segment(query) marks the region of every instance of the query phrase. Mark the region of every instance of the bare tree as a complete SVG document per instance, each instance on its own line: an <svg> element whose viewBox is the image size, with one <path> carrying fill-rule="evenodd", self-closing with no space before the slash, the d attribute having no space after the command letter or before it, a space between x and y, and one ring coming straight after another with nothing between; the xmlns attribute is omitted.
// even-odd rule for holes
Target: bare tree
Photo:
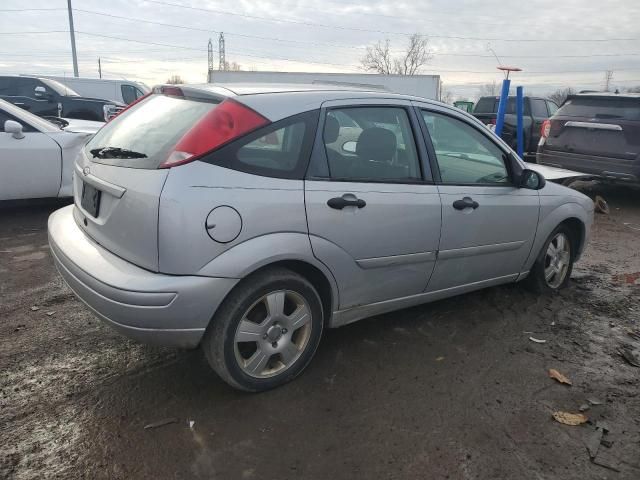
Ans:
<svg viewBox="0 0 640 480"><path fill-rule="evenodd" d="M387 38L384 42L379 41L377 44L367 47L367 51L365 55L361 60L362 66L365 70L387 75L391 74L406 75L414 75L418 74L420 69L430 61L433 56L429 45L429 41L427 37L417 34L412 34L409 39L409 43L405 52L400 56L392 57L390 50L390 42Z"/></svg>
<svg viewBox="0 0 640 480"><path fill-rule="evenodd" d="M497 84L495 80L494 80L490 83L484 84L479 86L479 95L480 97L485 96L494 96L498 95L498 88Z"/></svg>
<svg viewBox="0 0 640 480"><path fill-rule="evenodd" d="M611 70L607 70L606 72L605 70L604 85L604 91L609 93L611 85L611 80L612 82L614 72Z"/></svg>
<svg viewBox="0 0 640 480"><path fill-rule="evenodd" d="M442 81L440 83L440 101L447 104L452 104L453 102L453 98L454 96L452 91L448 89Z"/></svg>
<svg viewBox="0 0 640 480"><path fill-rule="evenodd" d="M547 95L547 97L559 106L563 104L569 95L573 95L577 92L571 87L567 87L565 88L561 88Z"/></svg>
<svg viewBox="0 0 640 480"><path fill-rule="evenodd" d="M240 71L242 70L242 66L236 62L235 61L230 63L225 61L224 70L229 71Z"/></svg>
<svg viewBox="0 0 640 480"><path fill-rule="evenodd" d="M166 83L169 84L183 84L184 82L180 75L174 74L167 79Z"/></svg>

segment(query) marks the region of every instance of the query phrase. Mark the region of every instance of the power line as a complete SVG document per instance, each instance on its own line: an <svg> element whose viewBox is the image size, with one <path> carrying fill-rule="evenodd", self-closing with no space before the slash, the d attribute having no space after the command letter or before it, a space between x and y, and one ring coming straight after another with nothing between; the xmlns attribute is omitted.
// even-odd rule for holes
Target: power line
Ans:
<svg viewBox="0 0 640 480"><path fill-rule="evenodd" d="M280 19L247 14L223 10L206 8L183 5L167 2L160 0L146 0L146 2L186 9L240 17L279 23L285 23L334 29L375 33L409 36L413 35L413 33L390 31L333 25L320 23L287 19ZM596 39L592 38L584 39L542 39L538 38L534 39L512 38L494 38L463 36L424 34L431 38L455 39L460 40L489 41L520 42L597 42L620 41L637 41L637 38L604 38Z"/></svg>

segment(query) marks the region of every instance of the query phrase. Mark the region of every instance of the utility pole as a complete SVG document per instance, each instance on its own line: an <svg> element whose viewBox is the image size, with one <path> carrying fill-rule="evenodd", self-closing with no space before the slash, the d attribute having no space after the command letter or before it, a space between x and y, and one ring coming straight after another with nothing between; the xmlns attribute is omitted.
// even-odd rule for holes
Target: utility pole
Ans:
<svg viewBox="0 0 640 480"><path fill-rule="evenodd" d="M101 59L99 56L98 61L98 70L100 80L102 78L101 63Z"/></svg>
<svg viewBox="0 0 640 480"><path fill-rule="evenodd" d="M219 70L226 70L225 48L225 43L224 34L222 31L219 36Z"/></svg>
<svg viewBox="0 0 640 480"><path fill-rule="evenodd" d="M613 73L615 73L611 70L607 70L606 72L605 70L605 86L604 90L607 92L609 92L612 79L613 79Z"/></svg>
<svg viewBox="0 0 640 480"><path fill-rule="evenodd" d="M68 9L69 23L71 43L73 63L74 72L74 76L79 77L78 66L76 49L75 38L75 33L74 29L72 9L71 0L67 0L68 5Z"/></svg>
<svg viewBox="0 0 640 480"><path fill-rule="evenodd" d="M214 67L213 52L213 47L212 40L210 37L208 44L208 65L207 80L208 82L212 82L212 75Z"/></svg>

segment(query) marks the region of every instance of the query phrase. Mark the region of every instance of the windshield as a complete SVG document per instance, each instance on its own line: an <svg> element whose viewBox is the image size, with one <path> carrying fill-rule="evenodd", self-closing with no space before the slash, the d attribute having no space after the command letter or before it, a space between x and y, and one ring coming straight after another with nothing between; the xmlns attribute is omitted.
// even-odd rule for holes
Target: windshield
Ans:
<svg viewBox="0 0 640 480"><path fill-rule="evenodd" d="M555 116L561 116L590 118L602 120L611 119L640 120L640 99L634 98L590 97L569 98L557 112Z"/></svg>
<svg viewBox="0 0 640 480"><path fill-rule="evenodd" d="M39 79L50 88L60 95L65 96L81 96L77 92L63 84L57 81L44 78Z"/></svg>
<svg viewBox="0 0 640 480"><path fill-rule="evenodd" d="M106 124L88 143L85 148L86 158L98 163L136 168L154 169L167 159L173 148L182 137L198 120L215 107L217 103L162 95L151 95Z"/></svg>
<svg viewBox="0 0 640 480"><path fill-rule="evenodd" d="M473 110L473 113L487 114L498 113L499 97L481 97ZM509 97L507 103L505 114L516 114L516 101L515 97ZM529 112L528 102L525 99L524 104L524 114L528 116Z"/></svg>

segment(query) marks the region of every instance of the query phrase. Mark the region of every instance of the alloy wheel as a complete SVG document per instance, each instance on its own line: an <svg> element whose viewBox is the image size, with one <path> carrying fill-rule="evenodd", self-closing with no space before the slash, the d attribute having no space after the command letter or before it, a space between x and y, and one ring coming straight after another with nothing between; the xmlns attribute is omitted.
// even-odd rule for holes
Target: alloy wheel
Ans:
<svg viewBox="0 0 640 480"><path fill-rule="evenodd" d="M553 238L549 244L545 255L544 272L545 281L549 287L555 289L561 286L564 281L570 266L571 258L571 247L569 239L565 233L559 232Z"/></svg>

